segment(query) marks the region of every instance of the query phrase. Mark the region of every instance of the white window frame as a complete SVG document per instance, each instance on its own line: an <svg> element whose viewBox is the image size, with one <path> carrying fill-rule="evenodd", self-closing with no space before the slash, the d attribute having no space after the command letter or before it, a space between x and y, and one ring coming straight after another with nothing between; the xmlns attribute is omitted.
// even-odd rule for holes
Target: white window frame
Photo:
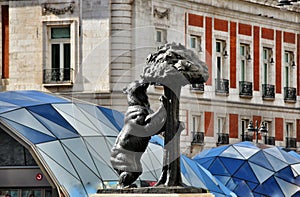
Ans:
<svg viewBox="0 0 300 197"><path fill-rule="evenodd" d="M293 52L289 51L285 51L284 54L284 87L293 87L294 85L294 77L292 65L294 60L294 56Z"/></svg>
<svg viewBox="0 0 300 197"><path fill-rule="evenodd" d="M155 30L155 40L156 44L162 45L163 44L167 43L167 31L165 29L161 29L157 28ZM158 36L159 35L161 36Z"/></svg>
<svg viewBox="0 0 300 197"><path fill-rule="evenodd" d="M189 48L193 50L198 53L202 52L201 41L201 37L197 35L190 35L189 38L190 38L189 41ZM193 39L195 43L194 42L194 46L192 46L192 41Z"/></svg>

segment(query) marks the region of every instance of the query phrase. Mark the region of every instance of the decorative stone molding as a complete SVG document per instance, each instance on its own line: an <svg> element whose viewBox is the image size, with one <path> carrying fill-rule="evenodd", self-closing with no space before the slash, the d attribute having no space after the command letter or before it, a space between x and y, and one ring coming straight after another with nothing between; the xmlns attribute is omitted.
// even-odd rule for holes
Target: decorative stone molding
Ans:
<svg viewBox="0 0 300 197"><path fill-rule="evenodd" d="M153 11L153 16L159 18L159 19L163 19L164 18L169 19L170 9L166 8L165 7L164 11L160 11L159 9L155 7Z"/></svg>
<svg viewBox="0 0 300 197"><path fill-rule="evenodd" d="M64 3L65 2L61 3L45 3L41 6L44 8L42 9L43 13L43 15L52 14L57 15L61 15L65 14L69 12L72 14L74 10L75 4L74 2L68 2Z"/></svg>

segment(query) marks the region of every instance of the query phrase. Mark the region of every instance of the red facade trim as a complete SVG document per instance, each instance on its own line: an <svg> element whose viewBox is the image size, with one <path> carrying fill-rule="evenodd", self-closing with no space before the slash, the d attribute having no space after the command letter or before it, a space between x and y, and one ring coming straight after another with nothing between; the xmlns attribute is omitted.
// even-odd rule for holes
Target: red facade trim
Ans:
<svg viewBox="0 0 300 197"><path fill-rule="evenodd" d="M282 32L278 30L276 32L276 93L281 93L282 91L281 85L282 83L282 68L281 70L282 62Z"/></svg>
<svg viewBox="0 0 300 197"><path fill-rule="evenodd" d="M283 39L285 43L289 43L294 44L296 43L296 34L295 33L285 32L284 33L284 37L283 35L284 39Z"/></svg>
<svg viewBox="0 0 300 197"><path fill-rule="evenodd" d="M238 114L229 114L229 132L230 138L238 138Z"/></svg>
<svg viewBox="0 0 300 197"><path fill-rule="evenodd" d="M283 127L284 129L283 124L283 118L275 118L275 129L276 127L275 134L275 140L282 141L283 141Z"/></svg>
<svg viewBox="0 0 300 197"><path fill-rule="evenodd" d="M236 22L230 22L230 88L236 88L236 31L237 27Z"/></svg>
<svg viewBox="0 0 300 197"><path fill-rule="evenodd" d="M205 121L204 122L205 132L205 136L212 137L214 136L214 113L212 112L205 112L204 117Z"/></svg>
<svg viewBox="0 0 300 197"><path fill-rule="evenodd" d="M259 54L260 48L260 27L256 26L254 26L254 30L253 43L254 58L253 71L253 77L254 89L255 91L259 91L260 87L259 81L260 71L260 53Z"/></svg>
<svg viewBox="0 0 300 197"><path fill-rule="evenodd" d="M227 20L217 19L215 17L214 22L214 29L216 30L228 32L228 22Z"/></svg>
<svg viewBox="0 0 300 197"><path fill-rule="evenodd" d="M242 35L251 36L252 36L252 27L251 25L239 23L238 28L238 33Z"/></svg>
<svg viewBox="0 0 300 197"><path fill-rule="evenodd" d="M262 38L272 40L274 40L274 30L272 29L266 28L262 28Z"/></svg>
<svg viewBox="0 0 300 197"><path fill-rule="evenodd" d="M194 14L190 14L189 12L188 17L188 24L192 26L203 27L203 16Z"/></svg>
<svg viewBox="0 0 300 197"><path fill-rule="evenodd" d="M296 122L296 132L297 134L296 133L297 137L297 142L300 142L300 119L297 119Z"/></svg>
<svg viewBox="0 0 300 197"><path fill-rule="evenodd" d="M261 119L262 120L261 116L253 116L253 124L255 128L256 126L256 121L258 123L258 127L261 123ZM253 134L253 139L256 139L256 133ZM261 137L259 134L258 139L261 139Z"/></svg>
<svg viewBox="0 0 300 197"><path fill-rule="evenodd" d="M206 82L207 85L212 85L212 19L211 17L207 17L205 18L206 22L205 28L206 46L206 62L208 67L209 77L207 81Z"/></svg>

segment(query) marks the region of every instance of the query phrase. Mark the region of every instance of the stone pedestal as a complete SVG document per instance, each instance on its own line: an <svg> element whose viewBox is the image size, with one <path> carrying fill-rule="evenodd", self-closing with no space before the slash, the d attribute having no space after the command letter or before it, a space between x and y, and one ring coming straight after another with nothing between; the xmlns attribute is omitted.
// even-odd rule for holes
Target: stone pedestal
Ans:
<svg viewBox="0 0 300 197"><path fill-rule="evenodd" d="M99 190L98 189L97 194L90 195L90 197L213 197L214 195L210 193L209 193L204 189L189 187L143 187L142 188L138 188L116 189L107 189Z"/></svg>

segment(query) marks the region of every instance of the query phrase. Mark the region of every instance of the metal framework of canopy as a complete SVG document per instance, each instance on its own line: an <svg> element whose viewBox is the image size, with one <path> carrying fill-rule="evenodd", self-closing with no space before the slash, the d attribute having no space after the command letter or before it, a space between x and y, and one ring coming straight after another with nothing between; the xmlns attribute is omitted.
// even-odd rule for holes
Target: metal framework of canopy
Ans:
<svg viewBox="0 0 300 197"><path fill-rule="evenodd" d="M105 187L107 182L118 180L118 176L110 164L110 150L120 130L123 126L123 116L120 112L91 104L36 91L9 91L0 93L0 121L8 134L25 144L32 152L35 159L41 164L40 168L47 174L53 184L67 196L76 197L83 197L96 192L97 188ZM163 149L157 144L161 143L156 136L151 142L142 158L142 162L144 171L139 180L153 181L157 181L161 172Z"/></svg>

